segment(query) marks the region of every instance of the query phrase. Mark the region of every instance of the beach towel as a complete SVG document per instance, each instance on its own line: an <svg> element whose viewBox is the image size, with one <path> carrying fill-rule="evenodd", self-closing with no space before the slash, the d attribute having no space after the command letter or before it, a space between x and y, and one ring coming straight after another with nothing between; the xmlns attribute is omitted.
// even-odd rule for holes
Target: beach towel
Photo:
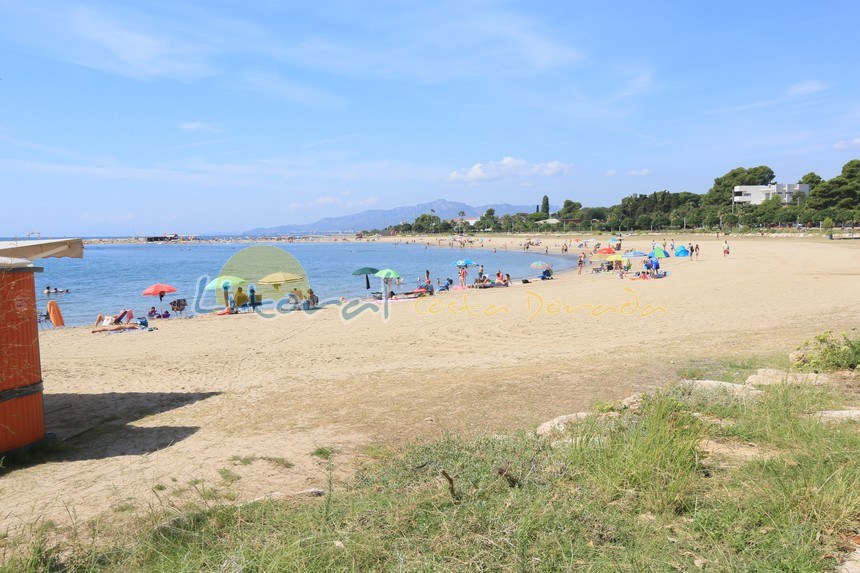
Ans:
<svg viewBox="0 0 860 573"><path fill-rule="evenodd" d="M61 311L57 302L53 300L49 300L47 304L47 313L52 324L55 328L64 326L64 320Z"/></svg>

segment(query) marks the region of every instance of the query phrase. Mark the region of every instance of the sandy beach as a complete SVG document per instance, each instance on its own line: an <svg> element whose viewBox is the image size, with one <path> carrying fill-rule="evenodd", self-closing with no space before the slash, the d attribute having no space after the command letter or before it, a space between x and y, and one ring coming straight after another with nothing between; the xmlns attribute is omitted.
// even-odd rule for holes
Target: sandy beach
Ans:
<svg viewBox="0 0 860 573"><path fill-rule="evenodd" d="M693 362L757 355L785 355L815 333L860 327L860 241L754 239L732 240L732 254L725 259L720 252L721 239L697 239L703 250L699 261L669 259L667 279L646 281L619 280L616 276L566 273L550 281L480 291L470 290L390 304L390 318L369 310L345 321L339 308L329 307L313 314L291 313L266 320L252 314L156 322L158 331L92 335L87 327L41 332L47 427L66 444L44 462L0 476L1 531L15 532L40 518L64 526L98 518L110 521L203 498L207 486L236 501L326 487L327 462L310 454L316 447L332 447L334 484L343 484L374 451L447 432L488 433L530 428L561 414L576 412L678 379L678 369ZM292 467L259 459L243 466L236 457L285 458ZM625 248L650 248L650 237L625 241ZM240 477L227 484L219 470L226 468Z"/></svg>

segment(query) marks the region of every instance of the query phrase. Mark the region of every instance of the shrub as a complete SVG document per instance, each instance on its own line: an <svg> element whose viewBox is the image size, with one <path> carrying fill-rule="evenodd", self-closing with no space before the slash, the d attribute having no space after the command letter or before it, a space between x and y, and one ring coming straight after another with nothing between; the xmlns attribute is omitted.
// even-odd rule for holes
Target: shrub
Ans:
<svg viewBox="0 0 860 573"><path fill-rule="evenodd" d="M855 328L850 335L846 332L837 337L830 331L823 333L804 343L799 347L796 359L802 369L817 371L829 371L845 369L855 370L860 364L860 338L857 337Z"/></svg>

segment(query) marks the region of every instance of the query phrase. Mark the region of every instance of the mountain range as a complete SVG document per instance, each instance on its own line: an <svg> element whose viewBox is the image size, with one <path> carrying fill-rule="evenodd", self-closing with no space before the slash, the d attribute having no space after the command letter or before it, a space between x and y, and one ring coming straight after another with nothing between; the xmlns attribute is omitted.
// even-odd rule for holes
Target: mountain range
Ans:
<svg viewBox="0 0 860 573"><path fill-rule="evenodd" d="M461 211L465 213L465 217L479 217L491 208L495 210L496 216L519 213L533 213L538 205L524 205L496 204L475 206L442 199L431 202L389 209L372 209L349 215L323 218L313 223L286 225L264 228L260 227L246 231L244 235L254 236L267 235L302 234L346 232L355 232L363 230L380 229L406 221L411 223L420 215L434 210L436 215L444 219L457 219ZM551 206L551 212L559 208Z"/></svg>

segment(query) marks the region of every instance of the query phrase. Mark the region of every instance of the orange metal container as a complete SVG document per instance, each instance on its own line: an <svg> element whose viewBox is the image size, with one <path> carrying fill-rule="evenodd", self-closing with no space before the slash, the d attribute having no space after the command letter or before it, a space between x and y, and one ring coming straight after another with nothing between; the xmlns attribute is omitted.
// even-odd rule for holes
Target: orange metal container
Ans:
<svg viewBox="0 0 860 573"><path fill-rule="evenodd" d="M0 453L9 451L38 442L45 437L45 421L44 416L37 315L35 296L34 273L42 270L32 266L22 266L23 261L13 261L6 264L0 263Z"/></svg>

